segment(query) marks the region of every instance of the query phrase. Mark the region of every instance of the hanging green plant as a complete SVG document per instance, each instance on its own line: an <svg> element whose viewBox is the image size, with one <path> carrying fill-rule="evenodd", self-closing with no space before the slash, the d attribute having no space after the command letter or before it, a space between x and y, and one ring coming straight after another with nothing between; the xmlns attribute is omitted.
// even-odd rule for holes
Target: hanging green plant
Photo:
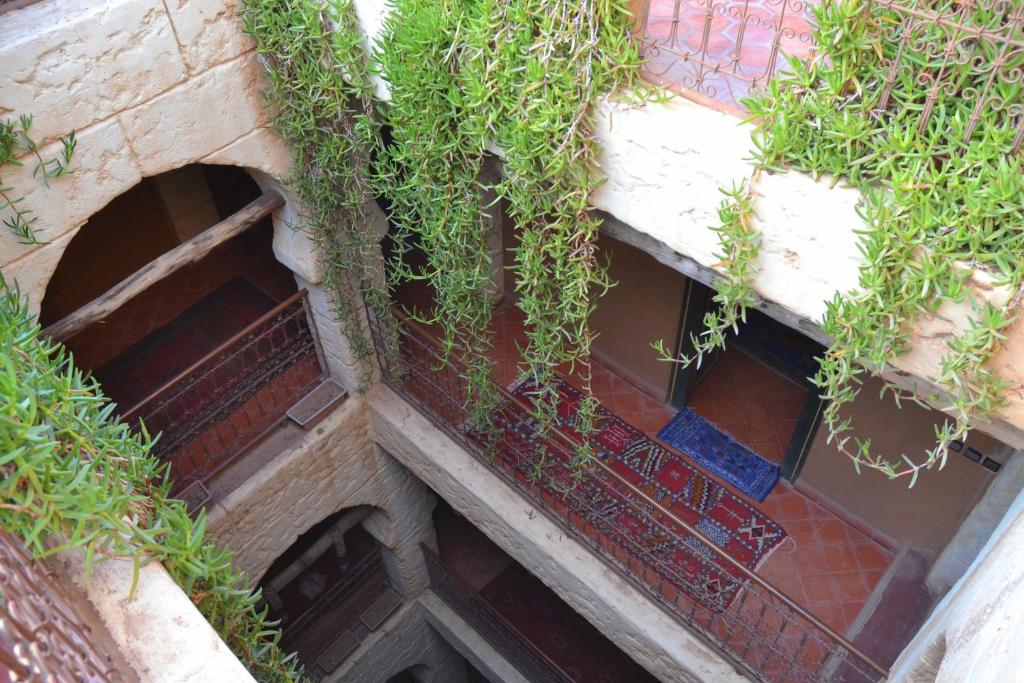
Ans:
<svg viewBox="0 0 1024 683"><path fill-rule="evenodd" d="M294 154L294 166L286 184L301 200L303 221L318 247L324 282L352 353L363 364L362 390L369 386L372 346L363 327L360 298L373 310L386 311L388 304L385 287L379 276L379 235L375 234L367 210L371 197L368 167L379 146L379 129L372 107L372 88L365 51L351 0L244 0L241 14L245 32L255 40L257 56L265 69L269 86L262 92L271 115L273 130L288 143Z"/></svg>
<svg viewBox="0 0 1024 683"><path fill-rule="evenodd" d="M0 174L6 168L21 167L24 163L18 160L20 156L31 155L34 159L32 176L48 186L50 180L69 174L71 161L77 142L74 131L57 139L61 146L57 157L44 160L41 150L42 144L31 137L32 116L23 114L16 120L0 120ZM13 187L5 184L0 177L0 211L9 213L3 219L3 223L18 239L19 243L26 245L41 245L45 243L38 240L34 226L38 219L31 210L22 206L24 198L16 195Z"/></svg>
<svg viewBox="0 0 1024 683"><path fill-rule="evenodd" d="M1005 328L1016 318L1024 269L1024 203L1024 159L1018 152L1022 128L1006 104L1024 102L1024 85L1018 75L1024 66L1024 52L1007 47L1012 18L998 8L936 4L928 12L954 12L956 21L919 21L878 3L844 0L814 8L819 55L806 63L792 59L788 70L747 102L754 123L755 162L761 170L795 168L818 177L827 174L856 186L864 196L859 208L865 223L859 290L836 296L828 305L823 327L834 341L823 358L815 380L828 404L823 417L832 442L860 468L874 468L893 478L907 476L912 487L921 470L944 464L950 442L963 438L972 422L982 420L1005 404L1006 382L985 365L999 349ZM936 430L937 443L921 456L875 454L870 439L857 436L846 410L859 393L862 374L881 375L897 357L909 351L908 333L921 314L934 313L943 302L966 302L976 311L969 328L951 341L939 375L931 379L946 393L917 395L886 384L898 404L904 400L937 402L954 417ZM986 271L1013 294L1004 306L974 298L967 283L972 267ZM962 25L976 31L970 40L953 40ZM726 271L736 272L737 263L726 263Z"/></svg>
<svg viewBox="0 0 1024 683"><path fill-rule="evenodd" d="M446 362L455 354L466 369L468 390L466 402L474 429L484 429L493 417L496 396L491 383L492 310L495 291L490 243L492 224L484 212L480 176L486 141L485 104L474 90L481 55L472 38L479 25L479 5L455 0L400 0L385 21L376 60L391 89L391 100L382 112L391 134L391 143L380 157L377 180L381 193L389 198L398 249L390 270L395 284L412 280L428 280L434 291L432 311L419 316L423 322L440 326ZM413 268L404 257L413 245L424 252L427 263Z"/></svg>
<svg viewBox="0 0 1024 683"><path fill-rule="evenodd" d="M257 607L259 595L250 592L248 578L232 566L231 554L205 536L205 512L192 519L183 502L168 497L168 466L150 453L151 441L147 434L137 434L114 417L116 406L103 396L96 381L75 368L63 345L40 337L40 329L16 290L0 277L0 478L0 526L21 539L33 556L44 557L75 548L84 552L87 573L98 562L113 558L128 558L134 561L136 581L141 564L159 561L258 681L293 681L301 678L293 655L285 655L278 646L280 634Z"/></svg>
<svg viewBox="0 0 1024 683"><path fill-rule="evenodd" d="M486 295L491 280L486 225L479 220L479 165L489 140L503 151L505 178L496 189L507 202L519 239L512 268L529 341L523 351L524 367L544 393L534 401L541 433L555 425L556 372L570 367L584 384L586 398L579 410L577 430L589 435L596 403L590 391L589 351L594 336L587 322L596 298L611 285L595 248L599 222L589 213L589 198L599 181L593 116L601 98L636 84L640 59L628 31L633 20L623 0L576 3L559 0L481 0L469 3L397 0L382 38L379 59L392 92L386 115L395 139L382 175L396 207L395 220L428 253L427 269L416 272L402 271L402 276L428 278L438 296L433 318L444 327L446 347L468 354L471 383L482 394L489 383L490 304ZM585 465L591 454L585 441L578 452L577 465Z"/></svg>
<svg viewBox="0 0 1024 683"><path fill-rule="evenodd" d="M615 92L626 94L638 86L640 56L630 34L633 18L625 1L568 2L564 0L498 0L484 4L499 66L491 70L495 139L505 153L505 179L500 190L506 198L520 238L512 266L528 339L523 358L534 381L547 390L534 402L541 417L542 432L554 423L558 399L554 378L560 368L571 367L582 383L585 397L578 409L575 428L582 436L590 435L597 403L591 392L590 351L594 336L588 322L598 297L612 285L596 247L600 221L590 212L589 198L602 180L598 170L594 119L601 100ZM585 439L578 450L577 465L586 464L593 455Z"/></svg>

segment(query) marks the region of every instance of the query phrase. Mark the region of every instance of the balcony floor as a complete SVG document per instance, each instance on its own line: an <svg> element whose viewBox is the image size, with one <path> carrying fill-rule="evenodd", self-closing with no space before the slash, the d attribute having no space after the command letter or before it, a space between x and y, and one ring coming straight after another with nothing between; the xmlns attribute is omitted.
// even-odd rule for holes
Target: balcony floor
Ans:
<svg viewBox="0 0 1024 683"><path fill-rule="evenodd" d="M758 569L758 574L840 633L847 633L894 558L894 552L857 525L787 482L781 480L761 504L716 479L726 487L782 525L792 540L784 542ZM594 394L603 404L621 418L653 438L675 413L659 399L643 391L608 364L594 361L592 365ZM495 309L493 325L495 336L493 352L495 381L507 387L518 377L519 345L526 343L521 314L512 304L504 302ZM771 370L738 351L726 351L712 373L718 372L724 380L741 370L744 374L745 386L779 387L779 377ZM792 432L796 408L783 386L781 402L791 402L788 406L758 414L749 420L772 428L774 448L779 448L780 435ZM705 405L696 409L715 422L714 400L725 401L729 390L738 384L723 381L718 388L712 383L704 393ZM400 297L403 303L420 309L430 299L427 293L407 290ZM733 435L757 451L765 442L750 442L748 433L741 432ZM566 371L568 382L578 385L578 379ZM703 384L717 381L714 374L710 374ZM747 391L745 395L762 396L757 392ZM695 392L695 403L702 395Z"/></svg>

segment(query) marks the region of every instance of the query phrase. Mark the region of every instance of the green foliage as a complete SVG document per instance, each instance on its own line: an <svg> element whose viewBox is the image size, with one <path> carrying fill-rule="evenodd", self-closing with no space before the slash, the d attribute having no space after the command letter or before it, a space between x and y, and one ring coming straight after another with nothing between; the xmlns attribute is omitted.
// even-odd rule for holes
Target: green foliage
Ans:
<svg viewBox="0 0 1024 683"><path fill-rule="evenodd" d="M0 525L21 538L36 557L43 557L75 547L85 552L87 572L99 561L111 558L132 558L137 569L146 562L160 561L240 659L259 681L289 681L298 678L293 656L284 656L278 646L279 635L266 620L266 612L255 609L258 596L248 592L246 577L232 567L230 554L205 537L205 515L192 520L182 502L167 496L167 466L150 453L151 440L146 434L136 434L114 417L115 406L103 397L95 380L75 368L63 345L39 337L39 328L20 299L19 293L0 278L0 459Z"/></svg>
<svg viewBox="0 0 1024 683"><path fill-rule="evenodd" d="M379 263L378 238L366 211L371 198L367 167L379 144L379 129L372 111L372 94L367 61L351 0L245 0L241 13L245 31L255 40L258 57L265 69L270 86L262 93L271 114L273 128L293 149L294 168L287 185L301 199L305 222L319 248L325 287L331 295L333 307L354 355L363 363L362 389L368 388L371 345L362 325L359 296L373 309L386 310L387 296L377 275Z"/></svg>
<svg viewBox="0 0 1024 683"><path fill-rule="evenodd" d="M963 438L971 421L982 419L1004 404L1006 383L984 365L998 349L1005 329L1017 315L1017 295L1003 308L971 299L975 312L970 328L951 341L939 376L931 379L945 390L954 419L936 430L937 444L916 460L905 453L896 458L874 453L869 440L850 435L853 425L843 410L857 397L864 372L879 374L908 349L908 332L920 314L934 312L942 302L963 302L971 296L967 281L970 267L985 270L1017 293L1024 270L1024 156L1008 154L1015 134L1010 118L996 106L980 109L981 119L971 122L989 74L977 65L997 57L985 46L962 43L962 50L976 50L971 58L945 60L915 46L945 43L945 26L917 23L913 41L902 47L892 27L900 25L897 15L874 4L867 10L862 0L844 0L815 8L820 56L808 62L790 60L789 72L771 82L767 90L747 102L755 123L755 161L762 169L796 168L818 177L826 173L857 186L864 198L859 208L865 223L861 245L863 260L858 291L836 296L829 304L823 328L835 340L823 359L816 381L829 404L823 416L833 442L860 467L872 467L891 477L908 476L912 486L921 470L944 463L951 440ZM1024 83L1009 77L995 85L1000 102L1024 101ZM880 106L886 75L893 61L910 67L899 71L887 105ZM977 8L970 20L980 25L996 24L1007 19ZM1005 54L1004 73L1024 67L1024 53ZM896 400L940 400L933 393L917 397L887 385ZM920 122L932 94L935 108L925 124ZM938 77L946 84L932 92L931 82Z"/></svg>
<svg viewBox="0 0 1024 683"><path fill-rule="evenodd" d="M491 315L494 285L489 244L491 223L482 209L484 201L479 180L487 133L483 104L472 96L481 60L468 39L479 24L479 6L472 3L440 0L402 0L386 20L376 60L391 86L391 101L383 112L393 138L378 166L379 190L391 200L391 217L397 228L395 242L401 246L390 271L397 282L414 279L428 280L435 290L434 307L426 322L440 324L446 359L456 350L468 372L470 419L482 430L493 415L494 394L490 380ZM406 265L402 251L415 245L422 248L428 258L422 268Z"/></svg>
<svg viewBox="0 0 1024 683"><path fill-rule="evenodd" d="M662 341L651 344L663 360L676 362L685 367L695 362L699 368L705 355L718 348L725 349L728 332L739 334L739 322L745 322L745 311L756 303L753 282L756 271L756 261L762 242L751 220L755 216L753 196L747 183L743 182L729 190L720 190L726 196L719 208L720 225L713 229L719 236L723 251L716 255L721 260L715 265L724 269L723 277L714 284L716 292L712 299L715 306L706 313L702 322L704 329L700 335L690 335L694 351L691 355L675 358Z"/></svg>
<svg viewBox="0 0 1024 683"><path fill-rule="evenodd" d="M434 316L445 327L447 347L469 353L472 382L481 392L490 375L484 352L490 343L485 225L478 220L479 190L475 178L487 141L494 141L504 152L505 179L494 189L506 199L520 239L512 267L529 338L523 353L528 372L547 392L535 402L542 431L553 426L556 395L553 379L558 369L574 365L588 395L579 412L579 431L589 433L596 403L589 391L589 351L594 336L587 323L595 298L611 285L596 252L598 221L588 213L588 199L599 182L592 118L599 99L617 89L634 84L640 59L628 31L632 19L623 0L576 3L563 0L477 0L473 2L396 0L380 51L383 74L391 85L392 101L387 114L396 141L382 172L397 207L396 218L424 247L430 260L425 271L403 275L430 279L439 297ZM587 446L580 447L579 464L590 458Z"/></svg>
<svg viewBox="0 0 1024 683"><path fill-rule="evenodd" d="M74 131L59 138L61 148L57 158L43 159L39 144L30 134L32 116L23 115L17 120L0 120L0 169L24 166L18 157L31 154L35 159L31 176L40 179L47 187L51 179L58 178L70 172L70 163L77 143ZM40 245L45 243L39 241L34 229L34 224L37 220L32 211L21 207L24 198L15 196L13 188L0 180L0 212L9 212L2 222L18 239L22 245Z"/></svg>

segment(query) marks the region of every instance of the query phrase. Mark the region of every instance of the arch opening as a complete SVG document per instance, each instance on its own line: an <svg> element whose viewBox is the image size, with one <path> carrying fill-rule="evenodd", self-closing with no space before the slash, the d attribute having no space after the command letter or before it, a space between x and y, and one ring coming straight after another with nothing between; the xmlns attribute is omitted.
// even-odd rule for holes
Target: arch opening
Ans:
<svg viewBox="0 0 1024 683"><path fill-rule="evenodd" d="M296 652L301 663L317 677L326 675L341 665L365 637L378 628L401 604L401 597L391 586L384 562L383 545L363 527L364 520L379 509L367 504L341 510L326 517L301 535L269 567L258 584L271 617L281 621L283 649Z"/></svg>

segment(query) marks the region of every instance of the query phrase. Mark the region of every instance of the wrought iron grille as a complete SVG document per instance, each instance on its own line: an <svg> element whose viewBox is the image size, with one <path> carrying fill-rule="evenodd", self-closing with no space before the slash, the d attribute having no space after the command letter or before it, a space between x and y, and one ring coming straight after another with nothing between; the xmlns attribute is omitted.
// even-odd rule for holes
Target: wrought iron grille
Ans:
<svg viewBox="0 0 1024 683"><path fill-rule="evenodd" d="M493 647L521 672L526 679L534 683L569 683L574 680L498 612L463 579L455 572L446 566L439 556L426 546L421 546L425 557L432 590L457 614L465 620Z"/></svg>
<svg viewBox="0 0 1024 683"><path fill-rule="evenodd" d="M811 30L810 9L819 0L636 0L634 10L637 21L634 32L646 61L645 70L648 78L662 84L679 86L699 100L720 108L739 110L738 102L753 90L762 88L784 63L784 55L806 57L813 54L815 46Z"/></svg>
<svg viewBox="0 0 1024 683"><path fill-rule="evenodd" d="M862 3L863 18L880 40L879 52L887 72L883 83L865 84L866 96L877 96L876 114L898 110L918 112L917 130L923 134L933 120L940 95L957 96L971 105L969 117L961 135L963 142L970 140L984 116L994 116L1013 133L1007 149L1017 153L1024 145L1024 7L1020 0L867 0ZM706 104L738 112L740 99L763 86L786 65L786 57L811 58L817 49L812 31L812 7L837 0L636 0L634 10L637 20L634 32L647 63L645 69L649 80L677 87Z"/></svg>
<svg viewBox="0 0 1024 683"><path fill-rule="evenodd" d="M503 398L501 429L489 430L486 436L469 428L465 371L456 360L443 365L440 344L426 329L398 314L397 342L384 343L395 331L391 321L370 317L385 382L537 508L689 630L728 658L738 669L755 680L768 682L877 681L885 677L887 670L767 582L730 557L712 541L598 460L582 475L590 479L586 488L565 480L558 482L568 493L557 500L546 487L537 486L530 470L538 467L544 477L565 477L543 463L573 458L576 443L557 426L550 431L543 452L522 448L522 435L538 432L531 407L499 386L493 387ZM705 582L709 571L720 570L723 564L739 584L736 598L726 601ZM698 547L706 557L693 570L672 561L674 553L682 546ZM663 543L646 543L620 521L625 517L641 520ZM608 514L609 505L628 513ZM577 493L597 488L599 495Z"/></svg>
<svg viewBox="0 0 1024 683"><path fill-rule="evenodd" d="M917 131L923 135L934 122L938 124L940 136L949 125L946 111L936 120L936 105L941 95L958 96L970 106L970 114L962 133L962 142L966 143L974 136L979 122L986 116L995 117L1001 125L1014 132L1009 146L1011 153L1019 151L1024 140L1024 4L1018 0L872 0L869 6L872 22L887 44L895 46L894 54L887 54L883 61L888 69L877 106L878 113L896 110L919 112Z"/></svg>
<svg viewBox="0 0 1024 683"><path fill-rule="evenodd" d="M194 505L203 503L207 493L192 497L194 490L207 491L206 483L247 449L286 419L286 412L320 383L325 374L318 341L308 308L308 301L303 290L282 303L172 379L122 416L124 421L142 422L150 434L161 434L152 452L171 463L172 493L182 494Z"/></svg>
<svg viewBox="0 0 1024 683"><path fill-rule="evenodd" d="M6 532L0 531L0 663L0 679L15 681L46 681L117 682L125 680L79 609L44 562L32 558L19 540Z"/></svg>
<svg viewBox="0 0 1024 683"><path fill-rule="evenodd" d="M401 606L403 597L389 583L380 548L375 548L356 562L339 582L316 600L315 604L295 619L282 627L282 647L287 651L295 651L307 669L307 673L317 678L326 676L340 666L368 635Z"/></svg>

